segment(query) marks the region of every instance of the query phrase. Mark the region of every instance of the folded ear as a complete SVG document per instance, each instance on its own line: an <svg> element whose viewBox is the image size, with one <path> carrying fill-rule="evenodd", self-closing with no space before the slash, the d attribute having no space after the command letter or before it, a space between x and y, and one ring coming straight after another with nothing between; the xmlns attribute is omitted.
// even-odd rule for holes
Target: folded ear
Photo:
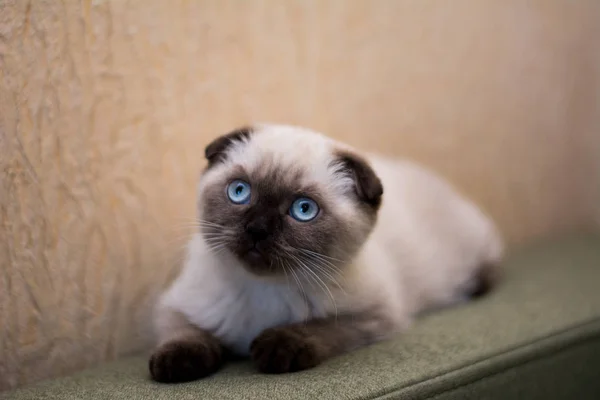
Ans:
<svg viewBox="0 0 600 400"><path fill-rule="evenodd" d="M337 153L338 161L342 164L344 169L354 178L356 193L359 199L376 211L381 204L383 192L383 186L379 178L367 161L363 157L349 151L344 150Z"/></svg>
<svg viewBox="0 0 600 400"><path fill-rule="evenodd" d="M243 141L248 139L252 132L252 127L241 127L215 139L205 148L205 156L209 163L209 167L214 164L223 160L226 152L227 148L237 141Z"/></svg>

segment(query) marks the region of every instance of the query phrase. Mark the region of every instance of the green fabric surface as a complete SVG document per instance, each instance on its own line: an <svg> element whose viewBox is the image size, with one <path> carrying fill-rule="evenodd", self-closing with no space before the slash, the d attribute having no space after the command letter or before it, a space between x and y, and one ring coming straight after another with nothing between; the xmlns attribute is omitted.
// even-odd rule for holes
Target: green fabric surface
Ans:
<svg viewBox="0 0 600 400"><path fill-rule="evenodd" d="M12 392L0 394L0 398L20 400L31 399L174 399L412 399L555 398L600 399L600 235L589 235L549 241L514 252L506 262L506 274L501 284L493 293L478 301L425 316L410 330L394 339L361 349L332 360L315 369L294 374L271 376L257 374L249 363L230 364L215 376L189 384L163 385L151 382L148 377L146 356L133 357L88 370L73 376L44 382Z"/></svg>
<svg viewBox="0 0 600 400"><path fill-rule="evenodd" d="M581 343L562 348L554 353L547 354L542 357L527 361L505 370L489 375L429 398L433 400L494 400L517 399L537 400L566 399L580 400L585 399L600 399L600 338L596 337L592 340L585 340Z"/></svg>

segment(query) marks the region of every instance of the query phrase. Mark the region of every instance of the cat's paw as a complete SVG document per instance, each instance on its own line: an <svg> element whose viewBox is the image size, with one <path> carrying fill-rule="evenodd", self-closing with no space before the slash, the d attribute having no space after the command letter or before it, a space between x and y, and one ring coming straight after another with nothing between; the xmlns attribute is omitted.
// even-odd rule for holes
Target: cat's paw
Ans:
<svg viewBox="0 0 600 400"><path fill-rule="evenodd" d="M175 340L164 344L157 348L149 360L149 367L151 376L155 381L163 383L169 383L186 382L202 378L215 372L221 366L223 359L222 349L218 343L209 341L188 339L189 340Z"/></svg>
<svg viewBox="0 0 600 400"><path fill-rule="evenodd" d="M252 358L260 372L276 374L299 371L314 367L321 362L318 349L318 344L293 329L287 328L273 328L263 331L252 343L250 349Z"/></svg>

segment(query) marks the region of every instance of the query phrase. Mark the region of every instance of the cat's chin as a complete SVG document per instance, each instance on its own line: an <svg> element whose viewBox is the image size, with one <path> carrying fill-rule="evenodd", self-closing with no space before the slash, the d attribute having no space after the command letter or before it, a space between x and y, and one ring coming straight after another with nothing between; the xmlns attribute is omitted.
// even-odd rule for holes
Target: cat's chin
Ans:
<svg viewBox="0 0 600 400"><path fill-rule="evenodd" d="M263 280L267 280L273 282L285 281L285 274L279 265L278 265L267 256L262 255L261 253L255 250L248 251L242 255L238 255L238 259L240 260L242 265L245 270L254 276Z"/></svg>
<svg viewBox="0 0 600 400"><path fill-rule="evenodd" d="M268 266L269 262L267 258L259 251L255 249L251 249L246 252L241 256L244 262L248 264L253 267L259 268L260 269L264 269Z"/></svg>
<svg viewBox="0 0 600 400"><path fill-rule="evenodd" d="M251 249L246 251L236 254L241 263L246 270L254 275L261 277L267 277L277 275L276 267L269 257L265 255L259 251L255 249Z"/></svg>

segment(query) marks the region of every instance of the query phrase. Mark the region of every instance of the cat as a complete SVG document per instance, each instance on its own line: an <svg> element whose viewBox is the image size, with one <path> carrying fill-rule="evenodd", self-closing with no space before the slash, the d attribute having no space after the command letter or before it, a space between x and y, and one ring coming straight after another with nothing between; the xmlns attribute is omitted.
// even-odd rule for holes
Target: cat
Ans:
<svg viewBox="0 0 600 400"><path fill-rule="evenodd" d="M158 382L186 382L215 373L230 356L250 357L259 371L266 373L287 373L315 367L329 358L387 338L405 330L419 313L454 304L484 294L498 281L503 251L502 239L493 221L440 177L412 163L359 152L349 146L304 127L271 124L254 125L235 130L214 140L205 149L207 164L197 186L198 229L189 242L183 270L157 301L155 319L156 347L149 361L150 376Z"/></svg>

